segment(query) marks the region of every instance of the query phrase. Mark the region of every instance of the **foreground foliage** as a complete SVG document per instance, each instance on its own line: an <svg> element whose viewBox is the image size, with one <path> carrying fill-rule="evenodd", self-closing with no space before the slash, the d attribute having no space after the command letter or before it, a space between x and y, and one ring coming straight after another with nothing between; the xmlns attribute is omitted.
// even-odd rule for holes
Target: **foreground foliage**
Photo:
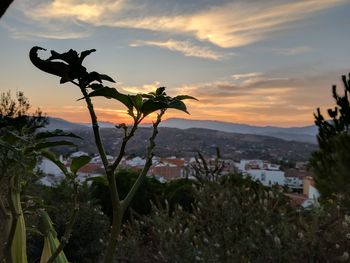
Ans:
<svg viewBox="0 0 350 263"><path fill-rule="evenodd" d="M339 210L336 205L308 210L300 210L290 207L288 200L278 188L269 189L258 183L234 175L221 183L210 183L196 189L196 200L191 213L179 207L173 212L169 214L169 209L160 209L154 208L154 213L132 222L118 249L116 262L338 262L348 257L348 248L350 244L350 217Z"/></svg>

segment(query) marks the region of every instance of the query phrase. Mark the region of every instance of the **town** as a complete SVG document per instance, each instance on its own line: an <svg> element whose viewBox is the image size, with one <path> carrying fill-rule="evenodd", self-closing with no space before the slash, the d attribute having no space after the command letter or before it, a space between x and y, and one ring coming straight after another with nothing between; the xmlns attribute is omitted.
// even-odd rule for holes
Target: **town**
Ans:
<svg viewBox="0 0 350 263"><path fill-rule="evenodd" d="M279 186L290 199L292 206L296 207L301 206L305 208L316 205L319 197L319 193L315 187L315 183L313 177L313 173L307 169L307 162L297 162L294 168L281 168L279 164L274 164L268 161L256 159L251 160L243 159L238 162L229 159L209 158L204 158L201 154L199 157L183 158L178 158L174 156L168 157L153 157L153 164L147 175L154 178L163 183L173 180L184 178L195 180L199 179L196 175L199 169L207 169L206 173L211 175L214 179L232 173L238 173L245 177L249 177L253 180L259 182L266 187ZM46 176L40 181L45 185L53 185L64 178L62 171L53 163L49 160L44 158L37 168ZM92 158L90 162L81 168L78 172L78 180L82 182L89 178L103 175L103 165L100 157L97 155ZM141 170L145 164L146 160L138 156L125 156L120 163L120 169L129 169L135 171ZM59 158L62 163L69 169L72 159L81 156L87 156L88 153L81 151L76 151L65 158L61 154ZM115 156L108 155L107 158L110 163L114 162ZM203 170L198 172L203 175Z"/></svg>

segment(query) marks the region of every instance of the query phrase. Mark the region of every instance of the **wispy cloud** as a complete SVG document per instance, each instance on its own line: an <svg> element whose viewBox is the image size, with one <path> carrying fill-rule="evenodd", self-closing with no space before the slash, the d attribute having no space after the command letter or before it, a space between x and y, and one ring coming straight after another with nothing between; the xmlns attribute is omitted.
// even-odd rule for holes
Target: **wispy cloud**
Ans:
<svg viewBox="0 0 350 263"><path fill-rule="evenodd" d="M162 48L182 53L184 56L204 58L206 59L217 60L221 60L225 58L225 56L223 53L214 51L207 47L204 47L195 45L189 41L178 41L171 39L170 40L164 41L138 41L134 43L133 43L129 45L133 47L148 46L153 46Z"/></svg>
<svg viewBox="0 0 350 263"><path fill-rule="evenodd" d="M50 39L62 40L69 39L79 39L88 37L91 33L91 30L87 29L76 31L72 30L68 28L54 28L51 30L44 29L44 30L39 29L34 31L29 31L23 28L17 28L5 25L3 25L9 32L13 39L35 39L39 38Z"/></svg>
<svg viewBox="0 0 350 263"><path fill-rule="evenodd" d="M86 123L90 122L90 117L87 110L86 111L86 106L67 105L62 107L50 107L50 106L42 108L44 112L51 116L56 117L60 117L70 121L83 123L86 122ZM98 121L108 121L114 123L121 123L126 122L124 123L130 122L130 118L127 114L127 110L123 109L100 107L95 107L94 109L98 117Z"/></svg>
<svg viewBox="0 0 350 263"><path fill-rule="evenodd" d="M318 106L327 107L332 99L323 95L331 93L328 84L330 76L329 74L306 77L299 76L286 78L257 72L245 73L235 74L225 80L216 81L204 83L198 83L183 85L176 90L176 93L189 94L199 99L199 102L195 103L191 101L187 102L190 108L191 116L195 119L203 119L203 115L207 119L211 119L235 122L248 123L259 125L268 125L272 123L283 126L292 126L304 124L312 124L313 120L313 113Z"/></svg>
<svg viewBox="0 0 350 263"><path fill-rule="evenodd" d="M323 10L345 2L345 0L305 0L294 2L284 3L273 1L238 1L217 7L213 7L207 10L185 16L173 16L139 17L115 21L111 26L137 28L174 33L193 34L197 39L208 41L224 48L238 47L250 44L269 37L291 26L291 24L304 19Z"/></svg>
<svg viewBox="0 0 350 263"><path fill-rule="evenodd" d="M268 38L289 28L294 24L331 7L348 2L347 0L315 0L293 1L275 1L271 0L261 1L246 1L240 0L210 7L204 10L197 10L190 14L179 15L179 12L161 11L150 4L138 9L139 3L131 1L119 0L115 1L109 0L91 0L87 1L69 0L55 0L47 2L23 6L23 12L34 20L46 21L54 19L64 21L71 20L86 23L90 25L142 29L175 34L190 35L202 41L208 41L220 47L227 48L238 47L246 45ZM181 52L188 48L182 43L175 44L170 42L165 45ZM157 41L155 44L161 45Z"/></svg>
<svg viewBox="0 0 350 263"><path fill-rule="evenodd" d="M47 2L42 2L38 5L28 10L27 9L27 14L32 18L36 20L48 19L56 19L54 18L64 19L73 18L79 21L90 23L96 23L102 19L106 14L112 13L116 14L122 10L124 6L125 0L105 0L101 1L95 0L86 1L82 0L54 0Z"/></svg>
<svg viewBox="0 0 350 263"><path fill-rule="evenodd" d="M135 94L142 93L146 93L153 92L158 88L160 87L160 82L158 81L154 81L154 82L150 84L146 84L139 86L123 86L117 89L122 91L124 91L123 92Z"/></svg>
<svg viewBox="0 0 350 263"><path fill-rule="evenodd" d="M262 75L262 73L260 72L249 72L251 73L235 74L234 74L231 76L233 80L237 80L249 78L250 80L250 78L254 78Z"/></svg>
<svg viewBox="0 0 350 263"><path fill-rule="evenodd" d="M275 49L277 53L279 53L285 55L297 55L306 53L311 51L312 49L310 47L304 46L297 46L299 47L289 48L285 48Z"/></svg>

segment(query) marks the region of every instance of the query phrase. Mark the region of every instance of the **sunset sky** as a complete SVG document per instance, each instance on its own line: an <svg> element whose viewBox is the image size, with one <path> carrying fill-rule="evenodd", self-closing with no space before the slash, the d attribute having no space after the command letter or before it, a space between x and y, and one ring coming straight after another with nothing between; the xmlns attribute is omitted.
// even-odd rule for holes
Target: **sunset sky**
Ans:
<svg viewBox="0 0 350 263"><path fill-rule="evenodd" d="M216 120L257 125L292 126L308 125L313 123L313 113L318 106L324 109L332 105L331 84L337 84L341 87L340 76L350 71L350 0L342 0L160 0L15 0L0 22L0 91L23 91L34 107L40 107L49 115L79 122L89 122L84 102L75 100L81 97L79 90L71 84L60 85L57 77L41 72L29 63L28 52L33 45L64 52L71 48L81 51L94 48L98 50L86 59L87 70L108 74L118 82L113 86L122 92L137 93L151 91L158 86L166 86L169 95L186 94L197 97L200 101L189 101L188 106L191 116L170 110L167 116L206 120ZM95 100L95 105L100 121L125 122L125 110L121 105L113 101L100 98ZM41 52L40 57L45 58L49 57L49 52Z"/></svg>

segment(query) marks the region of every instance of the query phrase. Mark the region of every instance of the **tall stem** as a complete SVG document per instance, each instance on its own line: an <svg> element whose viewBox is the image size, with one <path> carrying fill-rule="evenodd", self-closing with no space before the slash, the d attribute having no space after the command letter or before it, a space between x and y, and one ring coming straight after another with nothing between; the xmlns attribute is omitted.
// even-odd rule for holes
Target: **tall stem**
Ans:
<svg viewBox="0 0 350 263"><path fill-rule="evenodd" d="M96 115L90 98L84 86L80 85L79 86L84 97L90 114L95 141L95 142L104 166L105 171L109 184L110 193L112 206L112 213L113 217L110 236L107 247L105 257L103 262L112 262L113 256L116 246L117 242L117 238L120 232L121 224L123 216L123 212L121 208L119 195L116 184L116 180L114 170L110 168L108 162L99 131L99 128Z"/></svg>
<svg viewBox="0 0 350 263"><path fill-rule="evenodd" d="M135 132L137 128L138 123L136 122L135 122L129 134L128 135L126 131L123 139L122 144L120 148L119 154L114 162L110 167L111 172L112 171L115 171L123 157L125 153L125 149L128 142L134 135Z"/></svg>
<svg viewBox="0 0 350 263"><path fill-rule="evenodd" d="M100 156L105 169L106 171L108 168L108 162L101 138L99 131L99 126L97 121L97 117L94 110L90 97L89 97L85 87L81 85L79 85L81 91L84 96L87 106L91 119L94 136L95 142Z"/></svg>

